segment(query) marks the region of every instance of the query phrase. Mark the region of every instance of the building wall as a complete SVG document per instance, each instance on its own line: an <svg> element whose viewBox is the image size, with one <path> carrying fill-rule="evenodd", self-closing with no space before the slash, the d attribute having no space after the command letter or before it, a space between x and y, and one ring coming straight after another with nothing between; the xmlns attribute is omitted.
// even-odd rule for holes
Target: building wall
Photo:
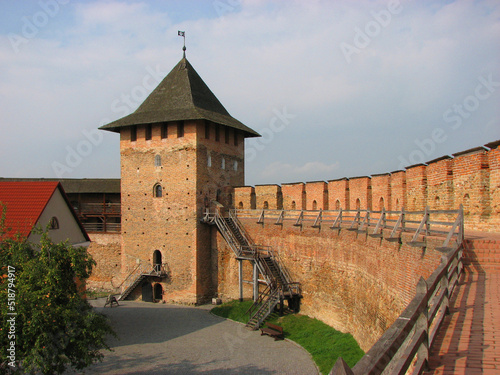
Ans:
<svg viewBox="0 0 500 375"><path fill-rule="evenodd" d="M96 263L92 270L91 276L87 280L87 290L105 291L112 293L116 292L120 282L121 258L121 234L91 233L89 236L91 240L91 244L87 249Z"/></svg>
<svg viewBox="0 0 500 375"><path fill-rule="evenodd" d="M57 243L68 240L71 244L83 243L87 241L78 223L69 208L59 189L56 189L39 218L35 226L45 229L49 223L52 217L56 217L59 224L59 229L50 229L49 232L50 237L54 243ZM40 241L41 235L37 233L32 233L28 236L28 240L36 243Z"/></svg>
<svg viewBox="0 0 500 375"><path fill-rule="evenodd" d="M436 244L430 243L425 251L405 244L411 238L403 238L403 245L373 238L350 231L317 230L305 225L303 228L294 227L292 223L285 222L283 226L276 226L271 221L258 225L254 219L240 219L245 228L256 243L271 246L278 252L293 279L301 283L303 298L301 304L301 312L321 320L339 330L352 333L363 349L367 350L395 320L415 295L415 287L422 275L425 279L440 264L442 253L434 250ZM220 280L218 294L225 300L238 298L238 269L235 258L219 234L218 239ZM252 298L251 285L244 284L244 298ZM251 266L246 264L244 279L251 280Z"/></svg>

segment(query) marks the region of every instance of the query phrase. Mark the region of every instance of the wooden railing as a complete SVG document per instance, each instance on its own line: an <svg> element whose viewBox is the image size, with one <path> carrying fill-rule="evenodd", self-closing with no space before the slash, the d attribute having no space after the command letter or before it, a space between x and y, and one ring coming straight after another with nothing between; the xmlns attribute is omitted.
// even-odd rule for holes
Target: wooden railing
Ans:
<svg viewBox="0 0 500 375"><path fill-rule="evenodd" d="M459 244L450 254L443 255L441 264L426 281L422 277L417 286L416 296L392 325L353 368L349 368L342 358L338 359L329 375L362 375L391 374L420 374L426 369L429 353L429 349L435 339L436 335L445 316L449 311L449 300L456 286L463 267L462 262L463 244Z"/></svg>
<svg viewBox="0 0 500 375"><path fill-rule="evenodd" d="M76 207L77 212L83 215L111 214L118 215L121 213L121 203L83 203Z"/></svg>
<svg viewBox="0 0 500 375"><path fill-rule="evenodd" d="M449 251L453 249L453 243L461 243L463 239L463 209L461 205L458 210L431 210L427 207L422 211L398 211L342 210L305 210L235 209L231 211L231 215L239 219L257 219L258 224L266 224L282 225L286 222L291 222L294 226L318 228L336 230L344 230L355 231L359 233L366 233L372 237L382 237L390 241L401 241L402 233L410 233L414 235L407 244L418 247L425 247L427 237L431 236L443 238L443 243L438 249L444 251Z"/></svg>
<svg viewBox="0 0 500 375"><path fill-rule="evenodd" d="M119 233L121 232L121 223L105 223L107 222L93 223L83 222L82 224L87 232Z"/></svg>
<svg viewBox="0 0 500 375"><path fill-rule="evenodd" d="M401 233L414 234L408 244L414 246L426 246L426 237L431 236L443 239L442 247L436 248L444 253L440 264L427 280L421 278L416 287L416 295L406 308L391 326L352 369L339 357L329 375L421 374L427 367L429 350L444 319L445 315L449 313L449 300L457 284L463 268L462 264L464 227L462 206L457 210L431 210L427 208L423 211L410 212L398 211L338 210L334 211L278 210L235 210L234 215L241 219L257 219L257 223L281 225L288 220L296 226L306 226L336 230L352 230L375 237L382 237L388 240L402 240Z"/></svg>

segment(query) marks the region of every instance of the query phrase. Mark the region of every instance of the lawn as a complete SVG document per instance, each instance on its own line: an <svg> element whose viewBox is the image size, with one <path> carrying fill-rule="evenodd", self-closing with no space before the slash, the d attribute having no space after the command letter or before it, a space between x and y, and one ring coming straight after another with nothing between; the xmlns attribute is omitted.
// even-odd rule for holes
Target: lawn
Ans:
<svg viewBox="0 0 500 375"><path fill-rule="evenodd" d="M322 374L328 374L335 363L338 357L342 357L351 368L354 366L364 353L354 339L351 334L342 333L322 322L304 315L296 314L292 314L281 317L277 314L272 314L266 321L282 326L286 338L296 342L309 352ZM236 300L226 303L210 310L216 315L244 323L248 322L248 316L244 314L252 304L252 301L246 301L240 302Z"/></svg>

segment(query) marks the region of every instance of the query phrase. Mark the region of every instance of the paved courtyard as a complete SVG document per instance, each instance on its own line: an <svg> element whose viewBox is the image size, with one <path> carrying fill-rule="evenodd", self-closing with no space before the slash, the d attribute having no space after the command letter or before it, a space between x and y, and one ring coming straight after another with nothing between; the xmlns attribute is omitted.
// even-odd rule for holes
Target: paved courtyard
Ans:
<svg viewBox="0 0 500 375"><path fill-rule="evenodd" d="M249 331L241 324L220 318L209 313L211 306L193 308L181 306L127 301L121 302L119 307L103 308L104 300L100 299L93 302L98 311L104 312L110 316L112 325L118 335L118 339L111 338L109 342L114 352L105 352L104 362L91 366L85 373L98 374L237 374L319 374L317 369L309 354L302 348L290 341L275 341L267 336L260 336L260 331Z"/></svg>

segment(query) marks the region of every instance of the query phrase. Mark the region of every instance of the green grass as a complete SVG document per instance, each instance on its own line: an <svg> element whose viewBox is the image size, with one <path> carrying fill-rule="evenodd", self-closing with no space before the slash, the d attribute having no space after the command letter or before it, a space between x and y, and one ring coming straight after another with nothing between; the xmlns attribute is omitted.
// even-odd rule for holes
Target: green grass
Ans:
<svg viewBox="0 0 500 375"><path fill-rule="evenodd" d="M249 317L246 313L247 311L253 303L251 300L246 300L240 303L238 300L234 300L215 307L211 311L213 314L239 322L247 324Z"/></svg>
<svg viewBox="0 0 500 375"><path fill-rule="evenodd" d="M309 352L322 374L328 374L331 370L338 357L342 357L351 368L354 366L364 353L354 339L351 334L346 334L338 331L318 320L299 314L280 317L276 314L272 314L266 321L283 326L285 337L296 342ZM248 318L245 313L251 305L253 301L232 301L212 309L212 312L216 315L244 323L248 322Z"/></svg>
<svg viewBox="0 0 500 375"><path fill-rule="evenodd" d="M86 291L87 300L88 299L95 299L99 298L106 297L110 294L110 292L98 291L100 292L94 291Z"/></svg>

